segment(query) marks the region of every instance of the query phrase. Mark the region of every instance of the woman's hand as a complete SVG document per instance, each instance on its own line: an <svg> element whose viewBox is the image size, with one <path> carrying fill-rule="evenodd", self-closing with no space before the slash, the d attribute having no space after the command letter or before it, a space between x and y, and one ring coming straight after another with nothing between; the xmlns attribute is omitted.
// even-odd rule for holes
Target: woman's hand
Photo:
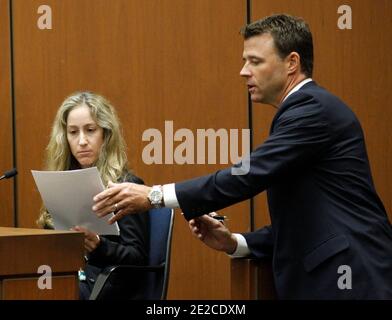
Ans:
<svg viewBox="0 0 392 320"><path fill-rule="evenodd" d="M90 253L96 249L99 245L101 240L100 241L100 237L95 233L83 227L77 226L76 226L70 230L81 232L83 232L85 236L84 247L85 245L85 250L89 253Z"/></svg>

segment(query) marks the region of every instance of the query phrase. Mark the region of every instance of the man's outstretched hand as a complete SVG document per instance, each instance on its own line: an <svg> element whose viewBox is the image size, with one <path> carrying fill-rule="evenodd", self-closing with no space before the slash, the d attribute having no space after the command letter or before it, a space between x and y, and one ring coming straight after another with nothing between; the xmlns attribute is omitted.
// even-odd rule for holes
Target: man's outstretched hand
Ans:
<svg viewBox="0 0 392 320"><path fill-rule="evenodd" d="M95 213L100 217L106 216L108 214L112 212L116 214L108 221L111 224L128 214L132 214L144 212L152 208L148 197L151 187L133 183L115 183L109 182L107 189L98 194L93 198L94 204L92 208Z"/></svg>

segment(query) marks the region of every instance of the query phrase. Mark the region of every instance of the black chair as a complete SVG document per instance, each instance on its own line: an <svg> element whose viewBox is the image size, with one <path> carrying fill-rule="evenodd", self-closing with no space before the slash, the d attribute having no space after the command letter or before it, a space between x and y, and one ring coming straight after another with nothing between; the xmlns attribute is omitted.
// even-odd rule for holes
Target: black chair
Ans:
<svg viewBox="0 0 392 320"><path fill-rule="evenodd" d="M105 286L112 278L121 279L125 281L129 281L133 279L142 280L142 285L140 299L153 300L166 299L168 286L170 262L171 244L174 215L174 210L167 208L160 208L149 210L150 224L150 239L149 248L148 265L143 266L131 265L120 265L110 267L99 274L89 299L92 300L105 299L104 290Z"/></svg>

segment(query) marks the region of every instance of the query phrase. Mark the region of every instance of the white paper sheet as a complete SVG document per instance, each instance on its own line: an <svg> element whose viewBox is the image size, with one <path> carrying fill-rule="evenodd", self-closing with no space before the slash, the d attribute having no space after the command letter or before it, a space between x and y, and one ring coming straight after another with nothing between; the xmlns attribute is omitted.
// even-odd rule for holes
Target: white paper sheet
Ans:
<svg viewBox="0 0 392 320"><path fill-rule="evenodd" d="M99 218L92 210L94 196L104 190L104 187L97 168L93 167L85 169L64 171L40 171L32 170L33 177L43 200L45 206L53 219L55 229L60 230L68 230L76 225L84 227L100 235L119 235L119 228L117 222L110 226L107 221L113 213L103 218Z"/></svg>

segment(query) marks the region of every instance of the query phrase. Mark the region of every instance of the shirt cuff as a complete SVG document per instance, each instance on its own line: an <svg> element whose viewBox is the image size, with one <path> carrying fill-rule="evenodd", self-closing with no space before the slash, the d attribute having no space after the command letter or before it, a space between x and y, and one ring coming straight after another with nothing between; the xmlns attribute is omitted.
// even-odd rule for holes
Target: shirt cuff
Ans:
<svg viewBox="0 0 392 320"><path fill-rule="evenodd" d="M246 240L242 234L234 233L232 234L236 237L237 243L237 247L234 253L229 255L232 258L240 258L245 257L250 255L251 253L248 247Z"/></svg>
<svg viewBox="0 0 392 320"><path fill-rule="evenodd" d="M169 184L166 184L162 186L163 194L164 206L168 208L178 208L179 206L179 204L176 195L175 188L175 184L173 183Z"/></svg>

